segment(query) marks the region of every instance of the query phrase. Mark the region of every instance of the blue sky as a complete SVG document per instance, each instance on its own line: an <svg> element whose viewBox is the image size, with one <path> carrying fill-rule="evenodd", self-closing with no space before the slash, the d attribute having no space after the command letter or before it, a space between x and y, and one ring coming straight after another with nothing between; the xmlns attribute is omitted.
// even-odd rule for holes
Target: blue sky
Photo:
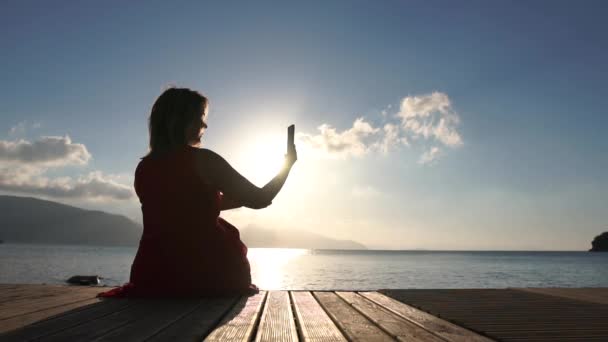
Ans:
<svg viewBox="0 0 608 342"><path fill-rule="evenodd" d="M72 144L83 144L91 158L62 166L43 164L20 184L8 176L25 166L0 154L1 187L5 193L28 194L125 214L138 219L137 200L90 198L87 191L56 198L41 189L60 177L67 188L80 177L130 186L134 169L147 147L146 119L153 101L168 84L195 88L211 98L211 112L205 145L221 154L261 186L273 171L254 169L251 155L280 152L254 149L284 144L284 128L292 122L307 141L328 142L318 126L326 124L339 134L352 128L358 117L380 132L363 138L381 135L384 124L393 123L408 144L392 144L388 151L378 151L369 140L361 140L364 153L334 156L303 153L285 188L271 208L259 212L245 209L225 214L240 227L253 225L283 229L304 229L336 238L354 239L374 248L484 249L586 249L593 237L608 228L608 183L605 174L608 167L607 114L608 45L605 2L515 1L490 2L404 1L235 2L114 2L97 3L16 1L5 3L0 14L0 139L9 147L21 139L32 143L46 136L69 136ZM437 137L420 137L404 128L402 100L429 98L434 92L449 98L449 112L459 118L452 128L460 138L459 144L442 144ZM436 146L439 152L434 159L422 164L422 156ZM43 185L33 190L26 185L27 181Z"/></svg>

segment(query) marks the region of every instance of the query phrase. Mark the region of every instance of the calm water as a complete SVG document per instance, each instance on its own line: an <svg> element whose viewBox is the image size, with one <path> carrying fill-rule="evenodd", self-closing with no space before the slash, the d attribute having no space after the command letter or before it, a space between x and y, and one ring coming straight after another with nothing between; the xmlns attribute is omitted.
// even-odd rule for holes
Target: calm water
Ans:
<svg viewBox="0 0 608 342"><path fill-rule="evenodd" d="M353 251L286 249L260 249L252 248L249 253L254 283L264 289L357 289L402 288L488 288L523 287L608 287L608 253L566 252L459 252L415 251ZM102 275L109 286L127 282L131 263L136 252L135 248L14 244L0 244L0 283L61 283L71 275Z"/></svg>

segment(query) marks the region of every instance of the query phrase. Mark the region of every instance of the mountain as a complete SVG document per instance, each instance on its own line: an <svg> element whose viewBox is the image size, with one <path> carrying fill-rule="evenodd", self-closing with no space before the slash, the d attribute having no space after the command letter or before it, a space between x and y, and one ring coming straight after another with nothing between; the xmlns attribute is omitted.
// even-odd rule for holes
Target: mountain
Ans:
<svg viewBox="0 0 608 342"><path fill-rule="evenodd" d="M4 242L25 243L83 244L88 245L129 246L137 246L142 232L142 226L124 216L111 214L100 211L86 210L50 201L26 197L6 196L0 196L0 237Z"/></svg>
<svg viewBox="0 0 608 342"><path fill-rule="evenodd" d="M137 246L142 232L142 226L126 217L99 211L87 210L50 201L27 197L5 196L0 195L0 239L5 242L22 243L82 244L87 245L120 246ZM293 230L272 230L249 225L241 231L241 236L244 242L250 247L314 248L319 249L367 249L362 244L348 240L336 240L320 235L303 231Z"/></svg>
<svg viewBox="0 0 608 342"><path fill-rule="evenodd" d="M605 232L601 234L597 236L596 236L592 242L592 247L589 251L596 252L608 252L608 232Z"/></svg>
<svg viewBox="0 0 608 342"><path fill-rule="evenodd" d="M287 230L276 230L263 228L252 225L250 225L241 230L241 238L248 247L289 248L333 249L367 249L363 244L350 240L339 240L330 238L317 234L299 230L285 229Z"/></svg>

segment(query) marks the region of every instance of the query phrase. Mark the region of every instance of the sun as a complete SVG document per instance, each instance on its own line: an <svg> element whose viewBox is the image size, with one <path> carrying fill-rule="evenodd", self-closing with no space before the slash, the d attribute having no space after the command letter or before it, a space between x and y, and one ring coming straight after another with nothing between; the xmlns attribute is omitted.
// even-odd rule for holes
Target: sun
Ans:
<svg viewBox="0 0 608 342"><path fill-rule="evenodd" d="M276 135L260 135L253 138L244 146L240 153L239 164L242 165L242 172L244 176L254 183L261 186L265 184L275 176L283 165L284 160L284 156L286 152L286 139Z"/></svg>

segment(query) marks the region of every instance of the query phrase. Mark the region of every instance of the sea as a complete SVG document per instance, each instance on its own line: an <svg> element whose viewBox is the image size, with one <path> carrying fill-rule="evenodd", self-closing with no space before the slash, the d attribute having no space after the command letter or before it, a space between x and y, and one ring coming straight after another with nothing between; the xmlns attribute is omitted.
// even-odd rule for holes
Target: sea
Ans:
<svg viewBox="0 0 608 342"><path fill-rule="evenodd" d="M571 252L495 251L403 251L349 250L286 249L276 248L250 248L248 255L251 264L253 282L261 288L269 290L284 289L326 290L331 289L352 290L454 288L559 287L608 287L608 253ZM115 247L64 245L42 245L5 243L0 245L0 283L64 284L66 279L73 275L101 275L103 285L119 285L128 281L131 264L136 252L135 247Z"/></svg>

